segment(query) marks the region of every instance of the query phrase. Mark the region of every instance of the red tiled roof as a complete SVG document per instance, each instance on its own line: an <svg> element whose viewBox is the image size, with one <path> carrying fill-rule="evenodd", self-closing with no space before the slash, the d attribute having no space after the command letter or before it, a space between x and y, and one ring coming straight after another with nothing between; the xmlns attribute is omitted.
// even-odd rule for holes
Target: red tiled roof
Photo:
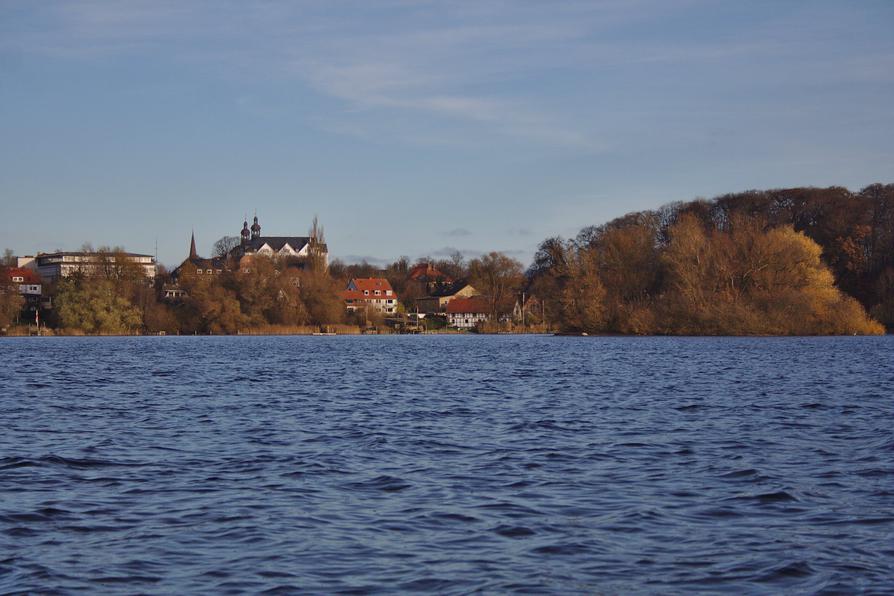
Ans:
<svg viewBox="0 0 894 596"><path fill-rule="evenodd" d="M386 291L391 290L393 296L393 289L387 279L383 278L354 278L349 283L349 288L351 283L362 293L364 290L369 291L371 295L375 290Z"/></svg>
<svg viewBox="0 0 894 596"><path fill-rule="evenodd" d="M349 290L345 290L340 293L343 300L350 301L363 301L386 300L397 300L397 295L393 293L387 296L383 293L379 295L375 295L372 293L366 295L361 291Z"/></svg>
<svg viewBox="0 0 894 596"><path fill-rule="evenodd" d="M475 296L466 298L457 298L450 301L447 305L446 309L447 313L466 313L485 314L490 312L490 304L488 299L483 296Z"/></svg>
<svg viewBox="0 0 894 596"><path fill-rule="evenodd" d="M413 267L408 275L408 278L413 281L433 281L438 280L451 281L450 277L435 268L429 263L422 263Z"/></svg>
<svg viewBox="0 0 894 596"><path fill-rule="evenodd" d="M18 283L37 284L41 284L41 279L37 273L30 269L14 267L7 268L9 280L11 281L13 277L22 277L24 281Z"/></svg>
<svg viewBox="0 0 894 596"><path fill-rule="evenodd" d="M363 292L354 290L345 290L341 292L341 297L345 300L361 300L373 298L377 298L371 295L364 296ZM381 298L381 296L377 297Z"/></svg>

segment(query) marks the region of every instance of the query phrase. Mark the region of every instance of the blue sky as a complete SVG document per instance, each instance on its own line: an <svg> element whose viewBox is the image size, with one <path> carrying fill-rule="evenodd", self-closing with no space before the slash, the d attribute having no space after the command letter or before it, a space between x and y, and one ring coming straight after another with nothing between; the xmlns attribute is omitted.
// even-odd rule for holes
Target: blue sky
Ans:
<svg viewBox="0 0 894 596"><path fill-rule="evenodd" d="M152 253L157 242L160 261L174 266L187 255L190 230L195 229L200 253L208 253L216 238L238 233L244 215L257 212L266 235L303 235L317 213L334 257L377 260L501 250L527 263L540 240L664 203L755 188L843 185L856 190L870 182L894 182L894 2L627 1L413 0L43 2L0 0L0 193L2 244L21 254L80 247L84 242Z"/></svg>

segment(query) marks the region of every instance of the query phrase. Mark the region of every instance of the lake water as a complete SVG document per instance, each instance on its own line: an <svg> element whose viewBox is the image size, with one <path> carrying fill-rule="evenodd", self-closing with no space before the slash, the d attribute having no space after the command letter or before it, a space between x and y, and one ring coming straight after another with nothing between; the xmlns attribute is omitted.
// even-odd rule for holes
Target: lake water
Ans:
<svg viewBox="0 0 894 596"><path fill-rule="evenodd" d="M0 592L69 591L140 593L316 592L559 593L890 593L894 588L894 338L563 338L540 336L405 336L399 337L22 338L0 340Z"/></svg>

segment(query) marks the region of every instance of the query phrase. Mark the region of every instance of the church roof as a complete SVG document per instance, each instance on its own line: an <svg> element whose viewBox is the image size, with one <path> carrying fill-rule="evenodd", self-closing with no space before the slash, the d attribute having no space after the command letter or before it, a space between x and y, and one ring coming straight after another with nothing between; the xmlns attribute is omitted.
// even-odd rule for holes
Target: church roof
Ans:
<svg viewBox="0 0 894 596"><path fill-rule="evenodd" d="M273 250L278 251L287 244L296 250L300 250L304 246L309 243L310 237L282 237L266 236L254 238L247 242L247 247L257 250L266 244L270 246Z"/></svg>
<svg viewBox="0 0 894 596"><path fill-rule="evenodd" d="M304 246L310 243L311 237L290 237L268 236L264 236L251 239L236 248L242 248L248 251L257 251L266 244L275 251L279 251L287 244L296 251L300 251ZM327 252L327 246L323 243L321 246L323 252Z"/></svg>

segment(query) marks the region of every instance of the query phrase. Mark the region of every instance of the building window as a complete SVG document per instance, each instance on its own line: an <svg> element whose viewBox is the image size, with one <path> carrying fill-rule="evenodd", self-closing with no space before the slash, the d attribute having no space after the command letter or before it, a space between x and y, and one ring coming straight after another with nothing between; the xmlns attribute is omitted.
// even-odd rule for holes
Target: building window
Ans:
<svg viewBox="0 0 894 596"><path fill-rule="evenodd" d="M364 295L367 296L369 295L369 291L368 290L364 290Z"/></svg>
<svg viewBox="0 0 894 596"><path fill-rule="evenodd" d="M197 269L196 272L196 274L202 274L203 272L203 270L201 269Z"/></svg>
<svg viewBox="0 0 894 596"><path fill-rule="evenodd" d="M375 290L375 295L377 296L381 295L381 291L379 290Z"/></svg>
<svg viewBox="0 0 894 596"><path fill-rule="evenodd" d="M19 276L14 276L12 279L13 282L22 282L24 281L23 277Z"/></svg>

